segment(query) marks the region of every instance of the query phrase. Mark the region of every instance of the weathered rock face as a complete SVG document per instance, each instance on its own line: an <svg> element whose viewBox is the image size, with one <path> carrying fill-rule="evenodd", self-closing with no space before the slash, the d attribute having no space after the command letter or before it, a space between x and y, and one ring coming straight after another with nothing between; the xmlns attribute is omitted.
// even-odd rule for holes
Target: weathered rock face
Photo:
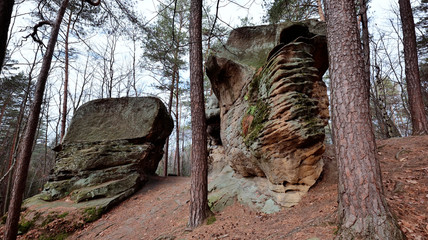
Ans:
<svg viewBox="0 0 428 240"><path fill-rule="evenodd" d="M209 58L206 64L207 70L214 92L218 99L220 108L220 136L225 159L235 172L244 177L266 177L270 184L256 184L266 188L278 205L289 206L296 204L300 198L316 181L322 171L323 163L320 157L324 151L324 129L328 120L328 99L325 85L321 79L328 66L328 59L325 32L325 24L314 20L297 23L288 23L277 25L238 28L232 32L224 49ZM214 185L215 191L219 192L219 187Z"/></svg>
<svg viewBox="0 0 428 240"><path fill-rule="evenodd" d="M104 208L119 201L132 194L146 181L146 177L154 173L162 156L165 139L172 132L173 122L164 105L159 99L151 97L139 98L100 99L86 103L77 110L73 118L60 150L57 154L55 166L42 193L35 197L48 201L56 200L67 196L76 203L97 199ZM99 201L100 197L106 201Z"/></svg>

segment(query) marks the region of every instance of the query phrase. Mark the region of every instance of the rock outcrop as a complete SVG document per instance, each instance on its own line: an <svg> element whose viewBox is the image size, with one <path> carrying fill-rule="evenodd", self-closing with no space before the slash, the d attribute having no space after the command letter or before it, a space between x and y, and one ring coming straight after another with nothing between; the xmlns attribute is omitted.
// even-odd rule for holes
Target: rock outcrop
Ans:
<svg viewBox="0 0 428 240"><path fill-rule="evenodd" d="M100 99L89 102L81 106L74 115L62 145L56 148L57 153L55 166L51 173L42 193L32 198L37 200L52 201L66 197L77 204L83 202L93 201L97 208L105 209L129 196L141 187L143 183L147 180L147 176L155 173L158 164L162 157L165 140L171 132L173 127L173 122L164 105L159 99L151 97L134 98ZM30 204L35 201L26 201Z"/></svg>
<svg viewBox="0 0 428 240"><path fill-rule="evenodd" d="M280 206L291 206L296 204L304 193L315 183L322 171L323 163L320 157L324 151L324 128L328 121L328 100L326 88L322 78L328 66L328 59L325 32L325 24L314 20L304 22L241 28L232 31L225 47L207 60L206 71L219 102L220 131L215 134L209 132L210 135L220 134L221 146L211 146L212 162L222 162L221 166L225 166L217 179L213 179L211 186L211 204L222 206L232 191L232 184L228 184L228 190L223 190L221 178L234 178L238 189L242 182L242 177L254 177L244 179L247 183L252 181L254 193L261 192L267 197L255 207L260 210L264 208L267 201L275 210ZM267 178L268 183L264 183L256 177ZM231 175L227 165L231 167L236 175ZM238 190L236 194L239 200L241 195ZM208 121L208 126L214 125ZM219 204L218 199L224 202Z"/></svg>

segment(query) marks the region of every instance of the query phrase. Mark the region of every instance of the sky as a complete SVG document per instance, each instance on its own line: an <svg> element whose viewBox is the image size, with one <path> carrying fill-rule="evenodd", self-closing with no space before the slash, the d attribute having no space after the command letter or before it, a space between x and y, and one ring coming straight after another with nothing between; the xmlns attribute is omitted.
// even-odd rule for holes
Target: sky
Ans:
<svg viewBox="0 0 428 240"><path fill-rule="evenodd" d="M263 0L221 0L219 6L219 19L233 27L239 26L241 18L249 17L255 24L262 24L262 18L264 14L264 9L262 8ZM382 29L390 29L391 27L388 19L391 18L393 6L396 6L398 0L373 0L370 2L369 15L371 26L376 26ZM137 0L140 5L141 10L146 20L153 19L156 15L158 0ZM120 53L117 57L117 65L126 67L130 57L129 50L129 42L121 42L118 46L118 52ZM14 58L23 63L31 61L31 57L34 53L32 44L25 44L29 49L14 53ZM29 15L21 15L24 17L18 17L16 24L17 29L22 29L32 24ZM58 92L61 87L59 84L62 80L62 72L55 75L50 76L51 84L55 85ZM213 15L215 12L217 1L213 0L207 0L203 3L210 8ZM19 13L28 13L31 8L27 7L25 2L20 6ZM98 36L94 36L95 42L100 46L104 45L106 40ZM150 84L150 80L146 80L148 76L141 76L145 81L141 88L146 88ZM18 42L22 40L23 33L17 36ZM56 99L52 104L58 104L60 100ZM57 112L51 114L58 114L58 110L52 110ZM29 30L25 30L24 33L28 34ZM71 87L75 84L72 80ZM186 72L182 75L186 78ZM78 76L72 77L78 79ZM62 64L60 62L56 64ZM80 61L85 61L81 59Z"/></svg>

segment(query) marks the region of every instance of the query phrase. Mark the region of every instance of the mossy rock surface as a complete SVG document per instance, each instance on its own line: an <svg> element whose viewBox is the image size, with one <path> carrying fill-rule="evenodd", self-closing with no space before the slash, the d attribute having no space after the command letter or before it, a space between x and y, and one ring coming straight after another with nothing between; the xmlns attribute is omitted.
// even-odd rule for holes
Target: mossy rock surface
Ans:
<svg viewBox="0 0 428 240"><path fill-rule="evenodd" d="M55 165L42 192L24 201L23 208L42 213L45 218L44 222L35 222L34 226L30 224L34 220L30 215L22 225L22 232L32 228L42 229L52 227L52 225L64 226L65 229L56 231L57 236L64 236L87 223L97 220L104 212L133 194L144 185L150 175L154 174L163 155L163 149L166 139L173 129L173 122L164 105L159 99L152 97L137 98L101 99L89 102L81 106L74 115L63 143L55 149L57 152ZM49 240L54 236L48 231L44 237Z"/></svg>
<svg viewBox="0 0 428 240"><path fill-rule="evenodd" d="M167 114L166 108L160 99L152 97L135 97L133 98L121 98L99 99L84 104L77 110L73 117L66 135L64 138L64 143L84 142L93 142L132 139L145 139L151 141L155 141L158 139L166 138L169 134L168 129L173 129L172 117Z"/></svg>
<svg viewBox="0 0 428 240"><path fill-rule="evenodd" d="M209 57L206 63L206 72L211 82L213 91L218 99L220 110L219 133L213 134L222 137L217 142L224 150L223 160L239 175L246 178L255 177L266 177L271 184L285 187L281 191L292 191L297 193L288 198L289 203L280 205L293 205L316 181L322 172L323 164L321 156L324 151L325 127L329 119L327 89L322 77L328 66L328 60L325 23L313 20L298 22L290 22L279 24L238 28L232 31L226 44ZM219 196L217 189L212 197L213 202L218 202L219 207L228 203ZM276 205L269 201L258 207L269 213ZM248 205L253 204L249 200Z"/></svg>

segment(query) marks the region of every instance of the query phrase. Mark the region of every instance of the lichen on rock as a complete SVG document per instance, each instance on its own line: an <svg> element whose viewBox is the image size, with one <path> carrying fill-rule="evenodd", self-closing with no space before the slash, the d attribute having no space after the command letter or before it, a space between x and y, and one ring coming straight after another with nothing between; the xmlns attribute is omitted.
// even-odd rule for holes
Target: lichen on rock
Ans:
<svg viewBox="0 0 428 240"><path fill-rule="evenodd" d="M206 71L219 102L220 131L221 146L224 156L225 166L230 166L236 174L245 177L265 177L269 183L256 185L259 190L263 188L278 206L290 206L296 204L300 198L316 181L322 171L323 163L320 157L324 151L324 128L329 120L327 90L322 78L328 66L328 59L324 23L313 20L303 22L241 28L233 30L224 49L220 49L213 55L209 57L206 63ZM212 188L211 194L216 195L221 189L217 186ZM255 181L247 178L246 181ZM240 194L235 194L239 199ZM213 181L214 186L217 181Z"/></svg>
<svg viewBox="0 0 428 240"><path fill-rule="evenodd" d="M55 165L41 193L25 201L24 206L39 205L49 206L48 202L67 198L75 208L88 207L94 207L104 211L132 194L144 184L148 176L154 174L162 157L165 141L173 129L173 121L161 100L153 97L139 97L135 98L101 99L92 101L83 105L75 112L66 135L61 145L56 148L57 153Z"/></svg>

